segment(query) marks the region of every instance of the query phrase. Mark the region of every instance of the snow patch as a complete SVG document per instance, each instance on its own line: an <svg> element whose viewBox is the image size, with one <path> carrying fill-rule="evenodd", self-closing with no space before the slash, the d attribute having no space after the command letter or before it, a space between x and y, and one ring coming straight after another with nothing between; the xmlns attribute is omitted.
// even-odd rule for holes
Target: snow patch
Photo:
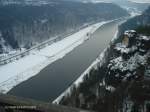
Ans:
<svg viewBox="0 0 150 112"><path fill-rule="evenodd" d="M150 3L150 0L127 0L135 3Z"/></svg>
<svg viewBox="0 0 150 112"><path fill-rule="evenodd" d="M131 48L127 48L126 45L122 44L123 43L119 43L115 45L117 46L113 49L117 49L116 50L121 52L119 53L124 53L129 54L127 53L133 52L138 49L136 46L132 46Z"/></svg>
<svg viewBox="0 0 150 112"><path fill-rule="evenodd" d="M111 91L109 92L113 92L117 89L110 85L108 86L106 86L106 90Z"/></svg>
<svg viewBox="0 0 150 112"><path fill-rule="evenodd" d="M146 59L148 55L149 54L147 54L143 56L142 56L137 53L135 53L129 60L125 61L122 57L122 56L116 58L110 61L110 64L107 66L110 67L111 70L119 70L123 72L124 71L129 71L127 70L134 71L139 65L139 64L143 65L146 64Z"/></svg>
<svg viewBox="0 0 150 112"><path fill-rule="evenodd" d="M0 66L0 93L6 93L15 86L24 81L37 74L44 68L48 65L59 59L64 57L65 55L71 51L76 47L86 41L84 40L91 37L87 37L87 33L94 33L98 28L104 24L108 23L109 21L106 22L102 22L95 24L92 25L83 29L76 33L67 37L62 40L55 43L40 50L34 50L30 52L30 54L18 60L15 60L14 62L6 64L7 65Z"/></svg>

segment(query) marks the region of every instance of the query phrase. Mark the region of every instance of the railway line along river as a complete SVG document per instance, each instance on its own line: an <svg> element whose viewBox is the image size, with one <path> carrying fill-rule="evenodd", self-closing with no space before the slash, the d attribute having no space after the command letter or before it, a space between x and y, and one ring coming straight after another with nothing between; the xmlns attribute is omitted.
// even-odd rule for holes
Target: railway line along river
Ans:
<svg viewBox="0 0 150 112"><path fill-rule="evenodd" d="M62 58L49 65L45 68L39 73L35 76L26 81L23 82L18 85L9 91L8 94L34 99L38 100L47 101L52 101L56 98L78 78L91 64L97 57L99 54L101 52L107 47L110 41L113 37L115 34L119 24L124 20L120 19L109 23L105 24L101 27L92 35L93 37L87 40L82 44L77 47L69 53Z"/></svg>

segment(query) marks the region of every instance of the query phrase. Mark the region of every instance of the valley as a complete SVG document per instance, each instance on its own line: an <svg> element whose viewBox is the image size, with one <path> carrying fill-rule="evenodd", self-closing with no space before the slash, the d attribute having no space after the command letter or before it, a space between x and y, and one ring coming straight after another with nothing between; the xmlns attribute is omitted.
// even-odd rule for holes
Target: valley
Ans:
<svg viewBox="0 0 150 112"><path fill-rule="evenodd" d="M14 112L25 112L30 110L34 112L49 112L44 105L44 101L49 110L61 112L65 112L70 110L77 111L87 110L90 112L150 112L150 82L149 84L150 75L150 9L148 0L122 0L40 0L0 0L0 110L7 111L11 110ZM14 106L27 104L40 106L38 108L30 109L27 107L19 108ZM7 107L8 105L12 105L14 101L12 108ZM19 101L19 99L24 99L24 101Z"/></svg>

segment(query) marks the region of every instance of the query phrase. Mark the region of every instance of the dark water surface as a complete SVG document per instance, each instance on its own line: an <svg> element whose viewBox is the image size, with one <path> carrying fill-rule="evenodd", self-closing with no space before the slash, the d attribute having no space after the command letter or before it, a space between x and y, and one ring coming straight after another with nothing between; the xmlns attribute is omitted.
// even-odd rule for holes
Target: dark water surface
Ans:
<svg viewBox="0 0 150 112"><path fill-rule="evenodd" d="M9 93L10 94L18 96L30 98L38 100L48 101L52 101L64 91L67 87L71 85L71 83L77 79L90 65L97 57L99 54L101 52L106 48L110 41L113 37L117 29L118 23L119 25L120 20L117 20L117 21L109 23L104 25L100 28L93 34L93 38L90 39L85 42L81 45L77 47L71 52L67 54L64 58L60 59L49 65L45 68L38 74L35 76L24 82L23 82L12 89Z"/></svg>

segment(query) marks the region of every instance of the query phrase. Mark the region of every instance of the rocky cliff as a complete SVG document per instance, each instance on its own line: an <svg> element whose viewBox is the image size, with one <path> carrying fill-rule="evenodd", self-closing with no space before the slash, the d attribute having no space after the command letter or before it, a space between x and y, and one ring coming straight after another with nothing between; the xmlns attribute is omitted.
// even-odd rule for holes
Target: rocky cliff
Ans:
<svg viewBox="0 0 150 112"><path fill-rule="evenodd" d="M150 77L150 47L149 45L150 41L150 37L140 34L137 33L133 30L129 31L126 31L123 35L123 40L111 46L111 50L109 52L109 57L107 61L103 66L98 66L95 70L94 68L86 75L85 76L82 83L80 83L78 87L74 86L72 88L70 93L63 97L61 101L60 100L60 104L87 109L98 111L109 112L120 112L118 111L125 112L136 112L136 109L140 110L137 112L145 112L149 110L150 102L150 95L149 97L150 85L149 81Z"/></svg>

